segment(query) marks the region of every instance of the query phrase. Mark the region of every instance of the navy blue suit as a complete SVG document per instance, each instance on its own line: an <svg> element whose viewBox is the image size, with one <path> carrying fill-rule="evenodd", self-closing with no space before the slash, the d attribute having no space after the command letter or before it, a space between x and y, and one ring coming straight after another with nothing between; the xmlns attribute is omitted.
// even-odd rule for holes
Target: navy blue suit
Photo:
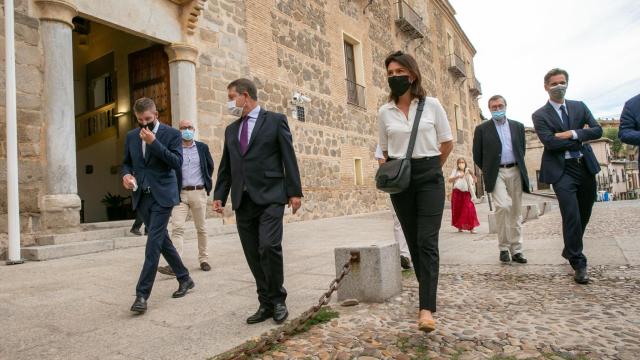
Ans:
<svg viewBox="0 0 640 360"><path fill-rule="evenodd" d="M632 145L640 146L640 94L626 101L621 116L619 131L619 137L622 142Z"/></svg>
<svg viewBox="0 0 640 360"><path fill-rule="evenodd" d="M155 142L146 145L145 157L142 152L142 141L140 137L140 129L131 130L127 135L125 142L124 157L121 173L123 177L128 174L134 175L138 186L137 191L133 192L133 208L139 211L149 232L145 252L145 260L136 289L136 295L148 299L152 289L159 260L161 253L176 275L179 282L189 280L189 275L169 237L167 226L173 207L179 203L179 197L176 172L181 169L182 161L182 143L180 131L159 123Z"/></svg>
<svg viewBox="0 0 640 360"><path fill-rule="evenodd" d="M208 145L202 142L196 141L195 142L199 157L201 173L203 177L204 185L207 195L209 195L212 189L212 176L214 169L214 162L211 155ZM182 189L182 177L181 166L177 171L178 189Z"/></svg>
<svg viewBox="0 0 640 360"><path fill-rule="evenodd" d="M581 269L587 267L587 260L583 253L583 235L591 215L592 208L596 198L597 184L594 176L600 171L600 167L590 145L584 142L597 139L602 136L602 129L583 102L577 101L565 100L569 121L568 129L558 114L549 102L534 113L532 117L536 132L544 147L540 172L539 181L552 184L559 203L563 224L564 249L562 254L570 263L574 269ZM569 130L575 130L578 139L560 139L555 137L555 133L563 132ZM566 151L580 151L583 156L579 159L565 159Z"/></svg>

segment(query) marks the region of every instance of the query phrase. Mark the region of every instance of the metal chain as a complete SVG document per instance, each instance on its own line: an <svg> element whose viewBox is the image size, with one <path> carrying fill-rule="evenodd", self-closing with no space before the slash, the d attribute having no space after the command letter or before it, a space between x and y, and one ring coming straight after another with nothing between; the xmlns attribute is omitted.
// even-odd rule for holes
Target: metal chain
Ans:
<svg viewBox="0 0 640 360"><path fill-rule="evenodd" d="M328 305L334 292L339 288L344 278L352 270L352 264L359 262L359 253L351 253L350 259L343 265L339 275L334 279L330 283L327 291L322 294L318 300L318 303L312 306L298 317L282 326L265 333L261 336L224 353L214 356L212 360L238 360L249 359L253 355L261 354L269 350L274 344L283 342L303 329L304 325L318 313L323 306Z"/></svg>

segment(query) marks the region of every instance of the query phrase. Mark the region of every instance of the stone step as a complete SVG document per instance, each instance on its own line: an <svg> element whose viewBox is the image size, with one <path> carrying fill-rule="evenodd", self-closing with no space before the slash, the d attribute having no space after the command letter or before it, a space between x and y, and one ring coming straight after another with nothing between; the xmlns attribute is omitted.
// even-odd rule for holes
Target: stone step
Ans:
<svg viewBox="0 0 640 360"><path fill-rule="evenodd" d="M78 242L100 240L107 239L111 239L115 237L121 237L126 235L129 228L108 228L106 229L94 230L71 233L63 234L53 234L36 236L35 242L39 245L43 246L50 245L58 245Z"/></svg>
<svg viewBox="0 0 640 360"><path fill-rule="evenodd" d="M114 240L93 240L91 241L84 241L54 245L50 245L26 247L22 249L22 258L29 260L40 261L67 257L85 254L105 251L113 249L114 244Z"/></svg>
<svg viewBox="0 0 640 360"><path fill-rule="evenodd" d="M81 227L84 231L88 231L104 229L121 228L125 228L130 229L133 223L134 223L134 219L129 219L127 220L123 220L103 222L87 223L81 224ZM208 218L206 221L208 225L219 226L223 225L222 218Z"/></svg>
<svg viewBox="0 0 640 360"><path fill-rule="evenodd" d="M100 239L90 239L96 233L84 238L79 235L84 233L64 234L70 237L54 238L54 241L64 239L61 243L40 244L35 246L26 247L22 249L22 257L28 260L40 261L86 254L117 249L146 246L147 236L122 236L128 233L128 228L126 229L109 229L113 232L103 231L90 231L91 233L96 232L100 232L107 237ZM235 225L225 225L215 226L215 222L210 223L207 221L208 237L237 233L237 229ZM196 233L192 223L188 222L186 226L185 235L186 242L195 241ZM71 235L77 236L78 241L66 241L73 237Z"/></svg>

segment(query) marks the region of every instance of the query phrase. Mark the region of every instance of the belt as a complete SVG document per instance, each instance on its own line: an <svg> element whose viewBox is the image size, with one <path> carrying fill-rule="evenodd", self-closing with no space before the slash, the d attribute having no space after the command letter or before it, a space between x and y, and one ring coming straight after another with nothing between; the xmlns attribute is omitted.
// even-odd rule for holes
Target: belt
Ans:
<svg viewBox="0 0 640 360"><path fill-rule="evenodd" d="M571 158L565 159L565 162L571 162L579 164L583 164L584 162L583 158L581 157L577 157L579 158Z"/></svg>
<svg viewBox="0 0 640 360"><path fill-rule="evenodd" d="M204 189L204 186L202 185L198 185L196 186L186 186L182 188L182 190L187 191L200 190Z"/></svg>
<svg viewBox="0 0 640 360"><path fill-rule="evenodd" d="M149 187L141 189L142 194L151 194L151 187Z"/></svg>
<svg viewBox="0 0 640 360"><path fill-rule="evenodd" d="M502 164L498 166L501 168L509 168L513 167L517 165L517 163L513 163L509 164Z"/></svg>

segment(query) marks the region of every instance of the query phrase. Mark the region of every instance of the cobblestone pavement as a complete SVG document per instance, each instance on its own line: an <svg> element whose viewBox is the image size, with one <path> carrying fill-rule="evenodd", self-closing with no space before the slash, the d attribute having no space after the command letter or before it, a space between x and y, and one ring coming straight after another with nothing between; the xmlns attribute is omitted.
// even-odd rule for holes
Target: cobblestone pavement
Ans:
<svg viewBox="0 0 640 360"><path fill-rule="evenodd" d="M456 359L460 360L481 359L611 359L636 360L640 357L640 265L594 265L590 267L591 284L586 287L573 283L573 272L568 265L531 264L527 265L459 265L441 265L436 332L427 335L417 330L417 283L412 273L405 273L403 293L383 304L362 304L352 307L331 306L340 316L278 345L262 359ZM595 209L585 243L598 241L604 237L620 239L635 238L640 210L639 202L622 202L615 204L599 204ZM535 242L539 238L552 238L561 241L560 218L557 210L539 220L525 223L525 241ZM474 241L495 241L495 235L486 234L475 237Z"/></svg>
<svg viewBox="0 0 640 360"><path fill-rule="evenodd" d="M526 272L498 266L447 266L442 268L440 283L439 310L436 314L437 331L427 336L417 330L417 283L411 274L405 280L402 294L386 303L351 307L332 306L339 314L338 318L316 327L287 341L261 358L266 359L463 359L613 359L634 360L640 358L640 298L640 269L636 267L599 267L592 269L593 283L587 287L576 285L567 269L549 266L528 267Z"/></svg>

